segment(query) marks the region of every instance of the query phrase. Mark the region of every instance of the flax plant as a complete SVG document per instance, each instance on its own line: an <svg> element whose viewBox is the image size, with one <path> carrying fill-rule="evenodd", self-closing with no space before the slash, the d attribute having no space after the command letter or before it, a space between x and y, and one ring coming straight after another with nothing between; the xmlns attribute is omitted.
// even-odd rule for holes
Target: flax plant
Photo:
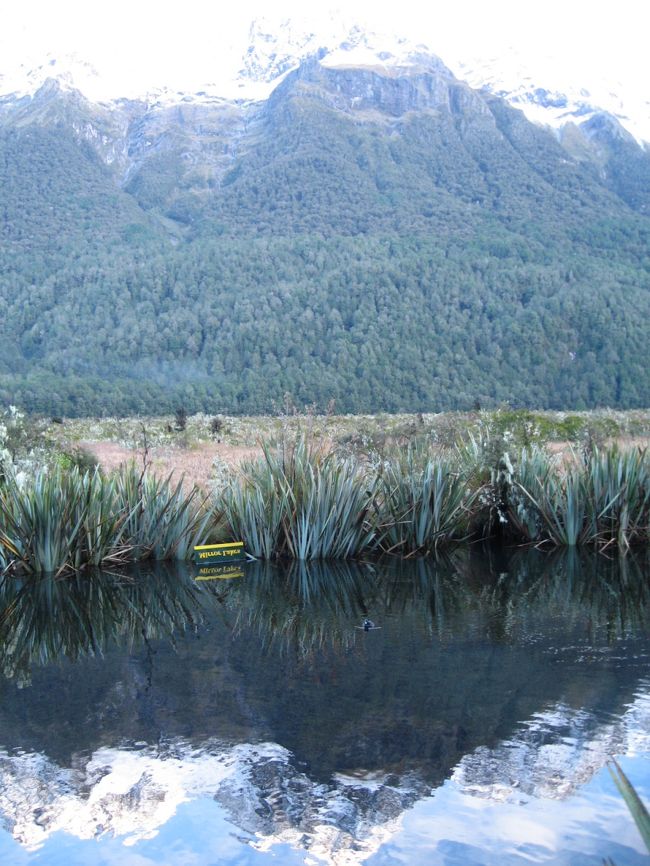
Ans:
<svg viewBox="0 0 650 866"><path fill-rule="evenodd" d="M115 508L114 487L97 473L83 473L58 469L49 472L40 471L31 483L21 486L13 476L8 475L0 490L0 544L4 550L5 558L10 558L28 572L59 572L69 569L74 569L106 559L120 556L121 520Z"/></svg>
<svg viewBox="0 0 650 866"><path fill-rule="evenodd" d="M429 553L443 545L468 534L473 509L477 496L477 490L471 488L459 464L448 457L435 457L418 448L409 448L403 457L385 461L380 475L378 500L380 545L384 551L408 555Z"/></svg>
<svg viewBox="0 0 650 866"><path fill-rule="evenodd" d="M303 434L293 440L283 439L277 449L263 443L263 457L243 465L240 479L236 479L218 496L216 508L221 514L229 531L244 540L247 550L254 556L265 559L285 557L301 560L332 558L345 559L361 554L372 546L375 533L370 519L373 505L373 482L352 458L344 459L322 447L317 447Z"/></svg>
<svg viewBox="0 0 650 866"><path fill-rule="evenodd" d="M212 514L199 502L196 488L186 497L181 482L173 486L171 479L159 480L130 466L111 477L104 477L99 472L83 473L77 469L41 471L30 481L22 485L9 474L0 488L0 566L30 573L59 573L112 563L146 559L188 558L192 548L204 535L212 521Z"/></svg>
<svg viewBox="0 0 650 866"><path fill-rule="evenodd" d="M591 504L591 534L600 544L616 544L621 548L626 548L636 542L650 541L650 464L646 450L621 451L615 447L605 451L594 450L585 466L586 482Z"/></svg>
<svg viewBox="0 0 650 866"><path fill-rule="evenodd" d="M527 515L527 524L530 528L536 523L539 527L539 538L546 540L557 546L572 546L589 541L588 501L583 468L573 465L560 469L553 459L535 449L531 452L523 451L514 487L523 494L524 504L520 499L517 503L517 510L520 517ZM532 507L536 519L532 520L527 510Z"/></svg>
<svg viewBox="0 0 650 866"><path fill-rule="evenodd" d="M595 450L581 463L576 459L564 467L537 448L522 453L517 474L509 499L511 518L521 531L526 530L531 541L571 547L583 544L603 546L615 545L624 550L633 542L649 541L650 499L650 467L646 452L633 451L621 452L614 448L607 451Z"/></svg>
<svg viewBox="0 0 650 866"><path fill-rule="evenodd" d="M162 480L145 471L139 471L132 463L116 476L116 491L118 508L124 515L124 535L130 547L130 558L135 560L149 558L160 560L173 558L187 559L190 555L194 544L199 543L212 516L199 501L199 492L195 486L188 495L184 493L181 480L174 484L171 475Z"/></svg>

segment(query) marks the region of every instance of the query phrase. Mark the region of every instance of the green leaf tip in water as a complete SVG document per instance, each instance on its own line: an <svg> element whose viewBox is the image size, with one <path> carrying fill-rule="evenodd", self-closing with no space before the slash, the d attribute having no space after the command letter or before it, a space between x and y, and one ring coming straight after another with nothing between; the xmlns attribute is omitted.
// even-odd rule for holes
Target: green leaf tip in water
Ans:
<svg viewBox="0 0 650 866"><path fill-rule="evenodd" d="M648 851L650 852L650 815L635 789L614 757L607 765L612 777L628 808L640 832Z"/></svg>

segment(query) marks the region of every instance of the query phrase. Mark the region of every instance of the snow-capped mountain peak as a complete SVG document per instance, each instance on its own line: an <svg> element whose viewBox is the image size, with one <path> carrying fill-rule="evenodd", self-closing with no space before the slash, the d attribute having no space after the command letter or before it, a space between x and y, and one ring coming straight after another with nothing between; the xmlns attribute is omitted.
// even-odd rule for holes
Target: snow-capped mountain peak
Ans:
<svg viewBox="0 0 650 866"><path fill-rule="evenodd" d="M267 83L274 86L289 72L298 67L301 61L310 56L318 55L322 65L331 68L343 67L370 68L378 70L405 69L423 66L437 69L444 68L428 47L397 36L370 31L357 24L345 24L335 19L329 19L328 26L317 29L300 29L292 22L286 19L278 23L265 19L256 19L250 26L249 45L245 53L242 67L238 73L237 78L241 92L253 84Z"/></svg>
<svg viewBox="0 0 650 866"><path fill-rule="evenodd" d="M106 95L101 93L103 85L97 70L87 61L75 54L59 56L48 54L43 57L26 58L13 66L8 64L4 69L0 68L0 95L13 95L17 97L32 95L43 86L49 78L58 81L62 89L80 89L88 98L100 100Z"/></svg>
<svg viewBox="0 0 650 866"><path fill-rule="evenodd" d="M530 121L557 129L570 122L582 125L598 114L608 113L640 144L650 141L650 100L643 88L612 81L603 75L577 80L575 70L568 65L559 65L554 57L544 54L524 56L514 47L498 56L458 61L451 66L456 75L476 89L485 89L505 99L515 107L521 109Z"/></svg>
<svg viewBox="0 0 650 866"><path fill-rule="evenodd" d="M427 47L395 36L371 32L357 25L331 16L313 28L301 26L287 19L276 21L266 18L257 18L249 25L247 45L220 59L219 64L209 69L201 68L203 77L190 80L171 71L165 81L154 81L132 75L133 69L92 65L77 54L16 59L4 58L4 68L0 65L0 95L20 97L34 94L50 78L58 80L63 89L77 89L92 102L108 102L122 98L162 102L178 101L189 96L232 99L240 101L260 101L266 99L281 80L307 57L319 55L323 65L383 68L404 68L431 63L433 56Z"/></svg>
<svg viewBox="0 0 650 866"><path fill-rule="evenodd" d="M536 55L513 48L499 52L498 56L448 57L440 46L429 47L405 38L368 29L352 19L323 12L308 22L286 19L256 18L239 41L208 57L197 58L192 70L183 65L116 64L99 59L91 64L78 53L37 56L3 52L0 68L0 98L32 96L49 77L57 80L63 89L78 89L92 102L106 103L123 97L159 104L220 99L257 103L267 99L275 87L307 57L318 56L322 65L331 68L367 68L388 76L414 69L452 74L434 52L439 53L454 75L477 89L487 89L523 111L531 121L558 129L570 122L581 126L606 113L639 143L650 142L650 101L641 83L623 83L581 72L579 77L568 61L563 64L543 49Z"/></svg>

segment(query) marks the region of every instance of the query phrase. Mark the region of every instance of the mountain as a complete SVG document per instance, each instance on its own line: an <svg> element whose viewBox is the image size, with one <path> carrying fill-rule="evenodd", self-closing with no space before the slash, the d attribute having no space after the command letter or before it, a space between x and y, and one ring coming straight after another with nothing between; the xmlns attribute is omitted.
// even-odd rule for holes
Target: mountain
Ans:
<svg viewBox="0 0 650 866"><path fill-rule="evenodd" d="M500 403L545 407L638 406L650 404L644 360L648 353L650 156L611 114L593 111L583 124L567 123L559 133L532 123L503 96L469 86L422 46L381 39L356 28L324 49L314 33L278 40L258 23L249 48L230 82L218 81L195 93L163 89L142 97L91 100L76 86L80 67L87 82L99 79L85 66L49 62L0 83L11 91L0 97L0 205L1 397L31 409L59 414L187 410L269 411L289 391L299 403L335 403L344 411L450 409Z"/></svg>
<svg viewBox="0 0 650 866"><path fill-rule="evenodd" d="M473 87L487 90L506 99L510 104L521 109L530 120L559 129L568 123L585 124L598 115L606 114L617 121L642 147L650 141L650 102L643 84L618 81L613 85L611 76L606 75L607 59L603 57L603 72L595 76L593 72L583 72L584 79L575 81L575 70L558 65L557 59L543 54L531 55L513 47L503 54L455 63L454 69L459 76Z"/></svg>
<svg viewBox="0 0 650 866"><path fill-rule="evenodd" d="M565 71L553 69L551 62L536 62L513 50L506 59L500 57L478 63L459 63L456 68L459 75L472 86L503 98L512 106L523 111L527 118L538 124L552 129L571 157L596 167L602 179L633 207L647 213L650 182L650 102L642 88L633 88L630 93L621 83L614 92L609 81L596 79L587 87L572 82L572 77Z"/></svg>

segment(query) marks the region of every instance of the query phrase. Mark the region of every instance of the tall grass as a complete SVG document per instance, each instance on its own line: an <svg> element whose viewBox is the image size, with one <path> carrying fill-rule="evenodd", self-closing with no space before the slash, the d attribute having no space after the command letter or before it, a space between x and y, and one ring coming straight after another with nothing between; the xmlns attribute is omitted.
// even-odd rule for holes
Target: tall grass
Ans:
<svg viewBox="0 0 650 866"><path fill-rule="evenodd" d="M170 478L162 481L129 466L113 476L105 477L96 471L83 473L76 468L41 471L31 480L22 485L10 475L0 487L0 546L4 567L34 573L58 573L114 563L146 559L187 558L192 547L202 535L210 516L201 505L195 490L188 496L184 496L180 483L174 486Z"/></svg>
<svg viewBox="0 0 650 866"><path fill-rule="evenodd" d="M216 507L231 535L244 540L247 549L253 556L263 559L286 557L299 560L353 558L374 545L375 531L371 519L374 497L374 481L352 458L344 459L314 443L304 435L292 440L284 439L276 449L265 443L261 459L243 464L240 477L233 480L218 496Z"/></svg>

